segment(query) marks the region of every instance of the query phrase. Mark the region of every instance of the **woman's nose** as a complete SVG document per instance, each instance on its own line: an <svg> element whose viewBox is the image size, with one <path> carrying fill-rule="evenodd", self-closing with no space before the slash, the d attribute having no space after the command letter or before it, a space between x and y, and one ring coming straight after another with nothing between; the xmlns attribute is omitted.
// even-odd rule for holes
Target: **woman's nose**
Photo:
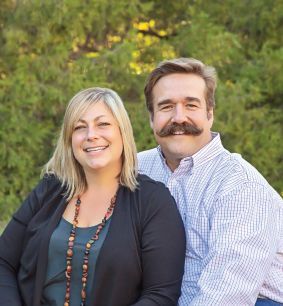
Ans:
<svg viewBox="0 0 283 306"><path fill-rule="evenodd" d="M97 139L98 137L98 135L96 129L92 128L88 128L87 133L87 140L90 141L94 139Z"/></svg>

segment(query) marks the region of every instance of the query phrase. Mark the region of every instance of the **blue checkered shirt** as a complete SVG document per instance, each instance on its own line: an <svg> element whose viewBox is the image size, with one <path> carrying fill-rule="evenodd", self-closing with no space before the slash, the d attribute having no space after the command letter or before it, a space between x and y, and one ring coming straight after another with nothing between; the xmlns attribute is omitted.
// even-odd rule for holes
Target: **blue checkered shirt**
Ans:
<svg viewBox="0 0 283 306"><path fill-rule="evenodd" d="M194 155L181 160L179 167L173 173L168 167L162 154L160 147L139 153L139 171L156 180L163 182L170 190L176 201L185 226L187 242L185 269L182 288L182 292L179 302L180 306L194 305L205 306L243 306L254 305L258 296L265 297L283 303L283 201L277 192L273 189L256 169L237 154L233 154L223 148L219 134L212 132L213 140Z"/></svg>

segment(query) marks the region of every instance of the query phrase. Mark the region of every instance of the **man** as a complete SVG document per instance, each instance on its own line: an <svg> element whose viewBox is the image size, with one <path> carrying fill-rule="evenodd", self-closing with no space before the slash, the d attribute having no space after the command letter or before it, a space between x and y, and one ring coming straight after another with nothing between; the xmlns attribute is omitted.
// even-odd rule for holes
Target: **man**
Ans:
<svg viewBox="0 0 283 306"><path fill-rule="evenodd" d="M194 305L233 306L266 305L283 305L283 201L256 169L237 154L232 154L223 147L218 133L211 132L214 115L214 94L216 86L216 73L214 68L205 65L197 59L181 58L162 62L151 72L145 87L146 104L150 114L150 123L159 146L154 149L139 153L139 171L166 184L176 201L185 226L187 238L186 260L181 299L179 301L180 306Z"/></svg>

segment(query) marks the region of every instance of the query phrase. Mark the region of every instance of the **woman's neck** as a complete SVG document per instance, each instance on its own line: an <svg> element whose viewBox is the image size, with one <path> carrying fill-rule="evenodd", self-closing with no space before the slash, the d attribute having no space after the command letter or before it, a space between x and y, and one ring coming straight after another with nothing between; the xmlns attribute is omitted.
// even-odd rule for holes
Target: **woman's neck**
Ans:
<svg viewBox="0 0 283 306"><path fill-rule="evenodd" d="M85 172L88 189L102 189L106 189L110 191L111 189L115 189L116 190L119 184L120 168L119 171L112 171L114 170L108 171Z"/></svg>

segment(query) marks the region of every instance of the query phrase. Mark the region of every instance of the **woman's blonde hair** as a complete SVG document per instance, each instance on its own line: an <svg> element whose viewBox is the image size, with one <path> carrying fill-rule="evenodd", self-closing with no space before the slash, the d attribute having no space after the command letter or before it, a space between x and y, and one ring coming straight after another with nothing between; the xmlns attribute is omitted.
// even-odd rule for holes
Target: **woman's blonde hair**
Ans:
<svg viewBox="0 0 283 306"><path fill-rule="evenodd" d="M66 187L66 196L68 200L77 195L82 193L86 190L87 186L86 178L82 167L75 158L72 149L72 134L76 123L85 112L94 104L98 102L103 102L110 110L117 121L119 126L123 142L122 165L122 169L120 175L120 184L127 187L132 191L136 188L138 184L136 179L137 175L137 153L131 124L127 112L121 99L117 93L111 89L95 87L83 90L76 94L70 101L66 109L59 137L52 157L43 168L42 175L51 174L56 176L61 181L62 186Z"/></svg>

